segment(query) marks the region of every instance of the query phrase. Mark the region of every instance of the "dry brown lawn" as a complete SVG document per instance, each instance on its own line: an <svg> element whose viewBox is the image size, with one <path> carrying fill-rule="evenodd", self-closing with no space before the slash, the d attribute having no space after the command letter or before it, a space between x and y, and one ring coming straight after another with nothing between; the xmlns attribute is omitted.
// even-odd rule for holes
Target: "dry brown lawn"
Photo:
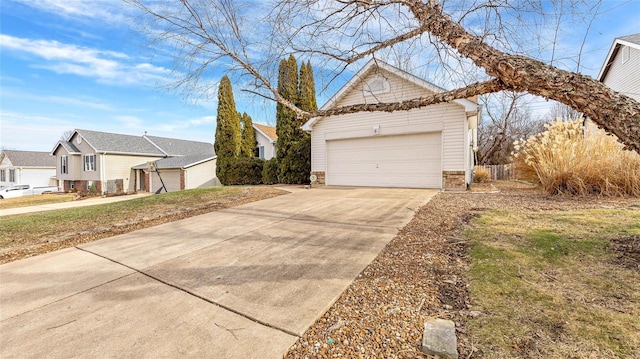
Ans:
<svg viewBox="0 0 640 359"><path fill-rule="evenodd" d="M424 319L434 317L454 320L456 325L460 358L633 358L640 350L639 334L640 278L637 269L638 240L640 217L640 200L636 198L617 198L546 196L538 187L516 182L497 182L474 187L474 192L439 194L416 212L415 216L355 280L324 315L319 318L288 352L286 358L431 358L420 351ZM508 249L522 254L515 263L508 262Z"/></svg>

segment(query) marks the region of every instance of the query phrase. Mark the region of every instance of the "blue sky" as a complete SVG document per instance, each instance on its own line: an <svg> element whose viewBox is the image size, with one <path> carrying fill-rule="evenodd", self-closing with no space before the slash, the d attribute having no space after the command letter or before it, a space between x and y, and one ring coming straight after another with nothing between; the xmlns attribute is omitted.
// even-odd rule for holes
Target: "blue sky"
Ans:
<svg viewBox="0 0 640 359"><path fill-rule="evenodd" d="M79 128L136 135L142 135L146 131L152 135L182 138L213 143L216 106L215 100L195 102L184 100L179 93L159 88L158 84L166 83L172 66L169 60L145 51L146 40L133 29L134 11L117 0L2 0L0 11L0 147L9 149L50 151L64 132ZM614 37L640 32L640 0L605 0L601 9L606 11L592 25L583 50L583 73L596 77ZM273 124L276 107L234 89L238 110L248 112L256 122ZM583 30L579 35L564 34L562 47L569 53L577 53L582 41ZM323 93L318 96L318 104L323 104L333 93ZM317 85L323 81L316 76ZM545 107L544 103L533 106ZM333 88L340 85L340 79Z"/></svg>

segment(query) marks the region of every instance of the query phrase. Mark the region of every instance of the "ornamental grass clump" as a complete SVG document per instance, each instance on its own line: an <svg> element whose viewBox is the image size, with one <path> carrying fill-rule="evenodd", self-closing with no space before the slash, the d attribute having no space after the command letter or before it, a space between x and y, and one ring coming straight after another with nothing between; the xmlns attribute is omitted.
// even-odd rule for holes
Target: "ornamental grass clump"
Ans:
<svg viewBox="0 0 640 359"><path fill-rule="evenodd" d="M585 130L581 119L569 121L557 121L544 125L548 130L524 140L516 141L515 146L514 159L520 176L526 178L534 175L548 194L563 194L586 195L593 194L609 196L640 196L640 154L623 149L623 145L614 137L591 125Z"/></svg>
<svg viewBox="0 0 640 359"><path fill-rule="evenodd" d="M474 166L473 173L474 173L473 178L473 182L476 183L481 183L488 182L491 180L491 176L488 169L484 168L480 166Z"/></svg>

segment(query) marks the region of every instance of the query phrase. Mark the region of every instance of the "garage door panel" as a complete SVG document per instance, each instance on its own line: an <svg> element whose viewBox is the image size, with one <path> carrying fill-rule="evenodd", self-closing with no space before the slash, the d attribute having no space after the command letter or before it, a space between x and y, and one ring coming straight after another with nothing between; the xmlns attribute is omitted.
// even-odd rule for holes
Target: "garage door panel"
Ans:
<svg viewBox="0 0 640 359"><path fill-rule="evenodd" d="M333 140L327 142L327 163L326 184L331 185L399 187L441 188L441 132L393 136Z"/></svg>

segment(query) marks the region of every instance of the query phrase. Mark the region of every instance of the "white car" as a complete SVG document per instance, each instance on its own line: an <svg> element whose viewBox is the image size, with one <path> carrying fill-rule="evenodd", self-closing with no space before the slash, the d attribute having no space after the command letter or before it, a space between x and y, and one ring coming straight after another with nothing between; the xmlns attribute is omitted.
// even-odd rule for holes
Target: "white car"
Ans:
<svg viewBox="0 0 640 359"><path fill-rule="evenodd" d="M13 185L0 188L0 199L13 198L25 196L36 195L46 193L50 193L59 192L58 187L54 186L37 187L33 187L33 188L29 185Z"/></svg>

